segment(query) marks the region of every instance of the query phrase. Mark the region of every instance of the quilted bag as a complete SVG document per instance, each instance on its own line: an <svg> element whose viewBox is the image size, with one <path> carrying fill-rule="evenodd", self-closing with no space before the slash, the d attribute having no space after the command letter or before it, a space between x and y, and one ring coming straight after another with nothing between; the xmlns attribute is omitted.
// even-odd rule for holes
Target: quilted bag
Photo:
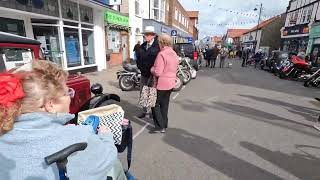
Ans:
<svg viewBox="0 0 320 180"><path fill-rule="evenodd" d="M78 113L78 124L82 124L90 115L94 115L99 117L100 118L100 122L99 126L108 126L113 135L115 145L120 145L122 140L122 121L124 118L124 113L123 109L119 106L114 104L106 106L105 106L92 109L84 111L82 111Z"/></svg>
<svg viewBox="0 0 320 180"><path fill-rule="evenodd" d="M139 105L142 107L148 108L151 107L155 107L156 102L157 98L157 88L156 90L155 85L156 79L153 77L151 77L148 81L147 85L143 86L140 97L139 101ZM154 85L151 85L152 84Z"/></svg>

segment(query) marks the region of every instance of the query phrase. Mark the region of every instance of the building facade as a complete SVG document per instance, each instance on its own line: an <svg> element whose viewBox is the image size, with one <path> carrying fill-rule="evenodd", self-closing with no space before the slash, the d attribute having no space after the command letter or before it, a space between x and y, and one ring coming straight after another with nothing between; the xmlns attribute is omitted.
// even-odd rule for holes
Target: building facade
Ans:
<svg viewBox="0 0 320 180"><path fill-rule="evenodd" d="M104 34L104 12L106 6L98 2L81 0L75 1L68 0L26 1L7 0L5 1L0 1L0 31L2 31L35 39L41 42L41 48L43 49L46 59L55 62L63 67L62 68L71 72L85 71L93 71L105 69L107 66L106 64Z"/></svg>
<svg viewBox="0 0 320 180"><path fill-rule="evenodd" d="M178 0L172 0L168 2L169 7L168 12L167 24L172 27L172 29L178 34L171 34L174 38L174 42L178 43L194 41L193 36L193 30L194 24L191 22L195 21L189 18L189 14L180 3Z"/></svg>
<svg viewBox="0 0 320 180"><path fill-rule="evenodd" d="M280 49L281 45L281 35L280 31L283 26L285 19L285 14L281 14L283 15L276 16L272 18L262 22L257 26L242 35L241 39L242 47L248 47L255 50L256 51L259 49L264 49L264 51L268 52L275 49Z"/></svg>
<svg viewBox="0 0 320 180"><path fill-rule="evenodd" d="M287 8L287 15L284 26L281 30L282 45L282 49L288 51L306 51L307 49L309 38L309 33L311 24L320 16L319 7L318 9L319 4L319 0L290 0L289 5Z"/></svg>
<svg viewBox="0 0 320 180"><path fill-rule="evenodd" d="M198 27L199 11L188 11L188 14L191 22L191 26L189 26L189 32L192 32L193 40L196 41L198 40L199 32Z"/></svg>

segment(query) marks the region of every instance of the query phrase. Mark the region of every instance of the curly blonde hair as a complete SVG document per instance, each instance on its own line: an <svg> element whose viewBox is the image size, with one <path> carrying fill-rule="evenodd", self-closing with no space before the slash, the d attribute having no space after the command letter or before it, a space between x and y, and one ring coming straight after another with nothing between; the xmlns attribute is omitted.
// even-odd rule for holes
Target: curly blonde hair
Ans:
<svg viewBox="0 0 320 180"><path fill-rule="evenodd" d="M57 100L65 92L66 88L66 84L68 73L60 68L55 64L51 62L42 60L37 60L32 63L32 71L20 71L14 72L23 76L22 83L23 89L25 93L25 97L23 99L16 101L12 107L6 108L0 105L0 135L5 133L9 131L13 128L16 118L21 114L29 113L34 112L39 112L43 111L43 107L46 102L50 100Z"/></svg>

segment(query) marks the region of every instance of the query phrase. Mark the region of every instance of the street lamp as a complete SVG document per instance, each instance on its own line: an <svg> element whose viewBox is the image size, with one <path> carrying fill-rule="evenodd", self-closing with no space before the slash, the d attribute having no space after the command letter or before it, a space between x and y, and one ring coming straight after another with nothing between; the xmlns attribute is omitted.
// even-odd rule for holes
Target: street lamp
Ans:
<svg viewBox="0 0 320 180"><path fill-rule="evenodd" d="M255 37L256 47L257 49L258 42L257 44L257 39L258 31L260 23L262 10L263 5L261 2L259 11L258 24L257 25ZM259 10L256 8L258 7L254 8L254 12L255 11Z"/></svg>

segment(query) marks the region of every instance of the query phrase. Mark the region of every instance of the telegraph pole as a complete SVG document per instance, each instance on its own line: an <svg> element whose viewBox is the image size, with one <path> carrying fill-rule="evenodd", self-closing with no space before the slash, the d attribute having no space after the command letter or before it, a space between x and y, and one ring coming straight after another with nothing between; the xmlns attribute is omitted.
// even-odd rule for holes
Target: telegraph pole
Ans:
<svg viewBox="0 0 320 180"><path fill-rule="evenodd" d="M263 6L262 2L260 5L259 14L257 27L255 37L256 47L257 49L258 42L257 44L257 39L258 31L260 23L262 11Z"/></svg>

